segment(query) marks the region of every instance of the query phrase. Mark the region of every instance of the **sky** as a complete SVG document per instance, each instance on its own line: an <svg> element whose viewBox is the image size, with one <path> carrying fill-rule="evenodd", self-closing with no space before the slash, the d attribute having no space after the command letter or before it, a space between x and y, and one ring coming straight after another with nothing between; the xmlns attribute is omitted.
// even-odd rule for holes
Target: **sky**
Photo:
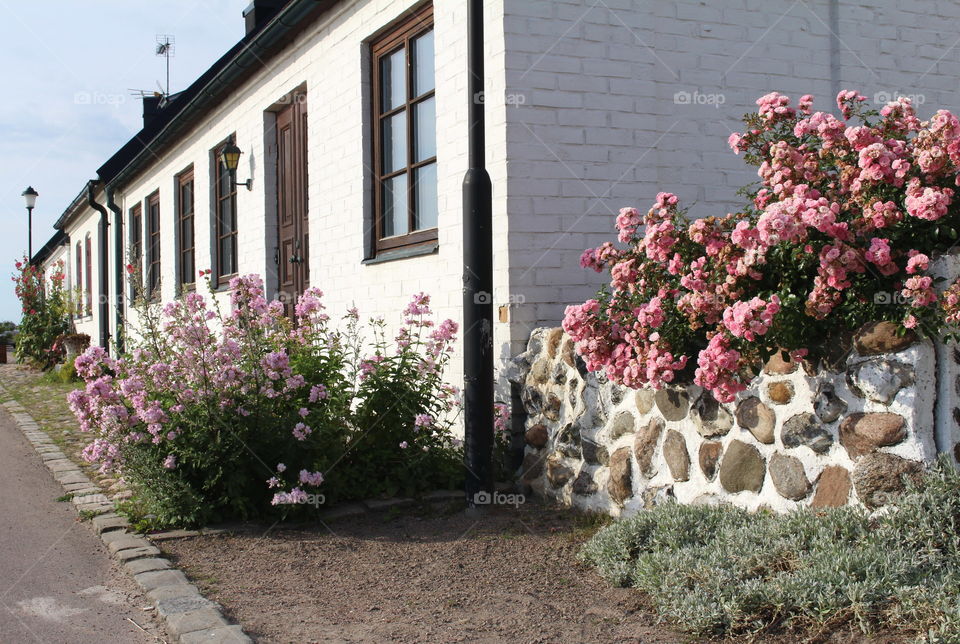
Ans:
<svg viewBox="0 0 960 644"><path fill-rule="evenodd" d="M20 321L20 309L10 280L16 260L27 253L27 214L21 193L30 184L39 194L33 216L33 252L38 251L54 232L52 225L89 180L96 177L96 169L139 130L142 124L142 104L132 90L158 91L165 82L165 61L154 54L158 35L172 34L175 42L170 75L170 92L184 89L245 34L242 12L250 0L91 0L84 2L57 0L0 0L4 18L0 23L0 68L4 81L0 86L0 216L4 221L0 235L0 320Z"/></svg>

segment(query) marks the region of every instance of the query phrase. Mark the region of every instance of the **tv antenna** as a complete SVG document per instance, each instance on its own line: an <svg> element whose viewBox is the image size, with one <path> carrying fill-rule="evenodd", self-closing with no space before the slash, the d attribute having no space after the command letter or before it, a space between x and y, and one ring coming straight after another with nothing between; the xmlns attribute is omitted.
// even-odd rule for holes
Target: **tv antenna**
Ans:
<svg viewBox="0 0 960 644"><path fill-rule="evenodd" d="M170 59L174 54L175 39L173 35L167 34L158 34L156 37L155 55L165 57L166 71L166 87L164 93L165 97L170 95Z"/></svg>

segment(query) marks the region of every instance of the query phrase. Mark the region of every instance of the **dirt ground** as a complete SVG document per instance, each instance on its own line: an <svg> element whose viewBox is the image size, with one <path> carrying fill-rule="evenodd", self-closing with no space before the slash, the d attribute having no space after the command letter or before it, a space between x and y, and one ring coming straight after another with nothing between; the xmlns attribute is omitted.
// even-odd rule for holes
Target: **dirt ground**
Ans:
<svg viewBox="0 0 960 644"><path fill-rule="evenodd" d="M259 529L251 526L226 534L162 542L163 549L194 579L211 599L222 603L256 641L273 643L304 642L684 642L690 639L660 624L635 591L608 587L593 571L576 563L575 552L595 527L582 517L530 503L516 508L497 508L480 517L468 517L462 512L414 509L331 521L316 527Z"/></svg>
<svg viewBox="0 0 960 644"><path fill-rule="evenodd" d="M161 547L201 588L208 597L223 604L229 617L239 621L255 641L272 644L353 642L590 643L656 644L705 642L659 621L643 595L636 590L610 587L589 568L575 561L580 546L598 527L596 521L572 512L530 502L517 508L499 507L478 518L453 509L408 509L329 521L311 527L245 526L226 533L162 542ZM837 625L819 637L789 633L763 634L750 638L731 638L726 641L789 644L806 641L834 644L901 644L913 639L896 631L867 637Z"/></svg>

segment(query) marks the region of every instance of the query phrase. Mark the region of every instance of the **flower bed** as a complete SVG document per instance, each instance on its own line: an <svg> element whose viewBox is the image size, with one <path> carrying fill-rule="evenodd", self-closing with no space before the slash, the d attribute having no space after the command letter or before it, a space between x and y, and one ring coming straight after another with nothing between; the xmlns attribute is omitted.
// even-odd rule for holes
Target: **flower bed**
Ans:
<svg viewBox="0 0 960 644"><path fill-rule="evenodd" d="M128 340L129 353L114 359L95 346L76 359L76 368L87 384L69 397L82 429L94 435L83 456L103 469L119 471L135 491L138 513L149 517L153 525L194 525L220 519L302 511L343 500L398 494L413 495L428 489L456 487L461 476L459 448L450 431L451 415L458 409L457 390L442 381L457 326L449 320L434 324L427 294L416 295L404 312L405 319L392 343L387 340L383 320L373 320L364 332L355 308L347 313L340 328L330 323L318 289L309 289L296 303L294 321L285 317L282 302L265 300L261 278L249 275L231 280L231 313L225 314L200 294L190 293L158 310L156 306L140 302L141 329Z"/></svg>

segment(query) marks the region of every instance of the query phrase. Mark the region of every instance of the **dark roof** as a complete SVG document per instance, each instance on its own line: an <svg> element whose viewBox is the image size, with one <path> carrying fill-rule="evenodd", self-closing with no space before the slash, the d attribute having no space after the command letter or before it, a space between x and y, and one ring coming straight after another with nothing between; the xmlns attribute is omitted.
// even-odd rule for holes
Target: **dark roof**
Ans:
<svg viewBox="0 0 960 644"><path fill-rule="evenodd" d="M40 266L53 252L57 247L68 242L69 238L67 234L62 229L58 229L44 245L30 259L30 265Z"/></svg>
<svg viewBox="0 0 960 644"><path fill-rule="evenodd" d="M339 0L288 0L276 15L246 35L185 90L169 97L168 103L159 109L154 117L146 122L143 128L98 169L97 174L105 184L118 185L154 159L169 145L176 141L176 136L210 110L239 83L260 69L264 63L291 42L292 38Z"/></svg>

